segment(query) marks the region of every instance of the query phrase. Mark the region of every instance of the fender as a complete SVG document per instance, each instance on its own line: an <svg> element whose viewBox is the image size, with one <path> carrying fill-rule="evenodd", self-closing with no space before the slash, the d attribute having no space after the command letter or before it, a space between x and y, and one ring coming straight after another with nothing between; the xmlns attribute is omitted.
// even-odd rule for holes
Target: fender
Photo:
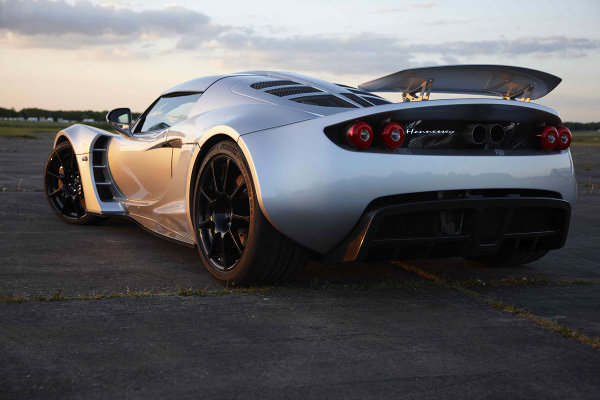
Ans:
<svg viewBox="0 0 600 400"><path fill-rule="evenodd" d="M83 193L86 203L86 210L91 213L106 215L124 215L128 212L119 201L102 201L100 197L94 180L93 163L93 155L90 154L92 147L101 137L113 137L114 135L104 130L97 128L81 124L75 124L59 132L56 136L54 142L54 147L66 139L70 142L75 153L78 164L83 189Z"/></svg>

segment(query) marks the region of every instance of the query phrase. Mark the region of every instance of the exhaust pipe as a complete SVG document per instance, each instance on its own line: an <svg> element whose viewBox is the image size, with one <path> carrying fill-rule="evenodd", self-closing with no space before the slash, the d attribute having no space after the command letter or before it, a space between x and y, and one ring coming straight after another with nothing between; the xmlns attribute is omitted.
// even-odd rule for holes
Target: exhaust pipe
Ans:
<svg viewBox="0 0 600 400"><path fill-rule="evenodd" d="M501 143L504 139L505 135L504 129L501 125L497 124L486 124L487 136L487 143L493 145L497 145Z"/></svg>
<svg viewBox="0 0 600 400"><path fill-rule="evenodd" d="M486 126L479 124L475 124L471 125L468 125L462 135L466 143L471 144L482 144L486 142L487 133Z"/></svg>

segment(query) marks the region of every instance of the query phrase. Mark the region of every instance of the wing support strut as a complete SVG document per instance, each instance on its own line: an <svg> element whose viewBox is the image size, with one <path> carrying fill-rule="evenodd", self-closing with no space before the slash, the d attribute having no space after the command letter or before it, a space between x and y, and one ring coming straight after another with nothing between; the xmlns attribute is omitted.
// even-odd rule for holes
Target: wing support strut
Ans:
<svg viewBox="0 0 600 400"><path fill-rule="evenodd" d="M409 90L402 93L403 102L425 101L429 99L433 82L435 82L433 78L426 79L413 90ZM419 92L420 90L420 94L416 94Z"/></svg>

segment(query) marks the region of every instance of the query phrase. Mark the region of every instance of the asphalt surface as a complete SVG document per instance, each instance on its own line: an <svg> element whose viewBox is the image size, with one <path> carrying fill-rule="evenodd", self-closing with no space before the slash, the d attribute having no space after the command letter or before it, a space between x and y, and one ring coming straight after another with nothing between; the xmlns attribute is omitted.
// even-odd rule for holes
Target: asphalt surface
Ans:
<svg viewBox="0 0 600 400"><path fill-rule="evenodd" d="M490 268L456 259L370 264L338 265L310 264L306 272L288 287L241 293L222 289L199 264L195 250L155 238L127 220L113 219L96 226L77 227L61 223L51 212L40 189L42 170L52 139L0 139L0 297L0 399L46 398L395 398L598 398L600 387L600 352L590 344L600 336L600 193L595 192L600 146L573 149L579 180L589 180L590 186L581 185L567 246L526 267L514 269ZM489 306L482 298L497 300L581 333L577 338L564 337L538 323ZM185 296L181 289L208 290L206 295ZM96 300L80 299L100 295L126 296ZM60 301L38 301L39 297L57 297ZM469 289L475 295L456 290L455 285Z"/></svg>

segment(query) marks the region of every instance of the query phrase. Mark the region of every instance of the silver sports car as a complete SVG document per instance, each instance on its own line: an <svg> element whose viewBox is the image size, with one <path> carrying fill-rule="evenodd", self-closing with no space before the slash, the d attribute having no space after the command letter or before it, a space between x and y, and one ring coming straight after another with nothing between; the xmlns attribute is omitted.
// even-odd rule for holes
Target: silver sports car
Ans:
<svg viewBox="0 0 600 400"><path fill-rule="evenodd" d="M519 265L537 260L564 245L577 189L570 152L571 134L554 110L531 102L551 92L562 79L543 72L517 67L489 65L461 65L404 70L363 84L356 88L292 73L257 71L205 77L185 82L162 93L135 122L128 107L109 111L107 121L119 135L78 123L58 133L44 172L45 192L51 209L65 222L84 225L109 216L126 216L159 236L198 248L201 262L217 279L246 286L288 281L300 272L309 259L328 262L446 257L457 256L493 265ZM428 100L432 92L498 96L488 97ZM373 93L401 92L403 101L395 104Z"/></svg>

